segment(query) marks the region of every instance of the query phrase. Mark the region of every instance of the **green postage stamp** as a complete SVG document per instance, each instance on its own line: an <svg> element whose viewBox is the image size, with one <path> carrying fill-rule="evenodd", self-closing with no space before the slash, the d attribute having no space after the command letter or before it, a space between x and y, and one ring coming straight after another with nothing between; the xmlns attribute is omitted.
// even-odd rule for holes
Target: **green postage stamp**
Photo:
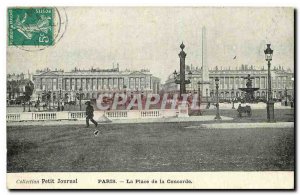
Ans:
<svg viewBox="0 0 300 195"><path fill-rule="evenodd" d="M8 8L8 44L16 46L49 46L54 44L54 8L34 7L29 8Z"/></svg>

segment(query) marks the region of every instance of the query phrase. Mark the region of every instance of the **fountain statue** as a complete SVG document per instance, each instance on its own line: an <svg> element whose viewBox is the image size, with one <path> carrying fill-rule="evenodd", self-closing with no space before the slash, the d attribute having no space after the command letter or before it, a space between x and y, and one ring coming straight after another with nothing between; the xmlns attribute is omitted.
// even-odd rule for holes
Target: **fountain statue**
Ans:
<svg viewBox="0 0 300 195"><path fill-rule="evenodd" d="M246 88L240 88L238 89L246 93L245 96L245 101L246 103L250 103L254 102L255 98L254 97L254 92L260 89L258 88L253 88L252 85L252 79L254 79L254 77L251 77L249 73L247 77L244 77L244 79L247 79L246 86Z"/></svg>

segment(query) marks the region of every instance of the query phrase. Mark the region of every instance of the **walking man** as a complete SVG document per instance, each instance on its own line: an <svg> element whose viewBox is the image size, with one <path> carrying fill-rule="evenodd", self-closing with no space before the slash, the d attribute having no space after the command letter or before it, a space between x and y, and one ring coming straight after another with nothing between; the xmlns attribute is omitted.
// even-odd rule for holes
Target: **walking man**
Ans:
<svg viewBox="0 0 300 195"><path fill-rule="evenodd" d="M90 119L92 123L93 122L97 128L98 123L97 125L97 122L93 119L94 113L94 109L89 100L86 104L87 104L86 111L86 127L89 127L89 121Z"/></svg>
<svg viewBox="0 0 300 195"><path fill-rule="evenodd" d="M61 101L61 111L64 111L64 101Z"/></svg>

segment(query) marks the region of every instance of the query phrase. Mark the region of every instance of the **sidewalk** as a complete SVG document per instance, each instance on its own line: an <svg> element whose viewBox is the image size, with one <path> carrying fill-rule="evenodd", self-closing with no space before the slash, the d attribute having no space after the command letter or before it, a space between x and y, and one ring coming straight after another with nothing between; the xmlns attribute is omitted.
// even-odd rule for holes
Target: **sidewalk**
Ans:
<svg viewBox="0 0 300 195"><path fill-rule="evenodd" d="M99 121L97 122L102 125L107 124L122 124L143 123L158 123L179 122L199 122L210 121L214 121L215 115L207 115L205 116L194 116L179 118L175 117L171 118L158 118L138 119L122 119L110 121L105 120ZM85 125L85 120L76 120L72 121L66 120L62 120L60 121L32 121L12 122L6 122L7 126L25 126L30 125L49 126L53 126L58 125L56 126L65 125ZM229 121L234 119L230 117L220 116L222 117L222 121Z"/></svg>
<svg viewBox="0 0 300 195"><path fill-rule="evenodd" d="M256 128L261 129L270 128L274 129L275 128L294 128L294 122L277 122L273 123L263 122L255 123L251 123L247 122L249 123L224 123L206 124L202 124L198 126L190 126L185 128L192 129L204 128L211 129L239 129L244 130L242 129Z"/></svg>
<svg viewBox="0 0 300 195"><path fill-rule="evenodd" d="M237 102L239 103L234 103L235 110L236 109L237 109L240 103L242 107L243 106L249 105L250 106L252 110L261 109L266 109L266 103L258 102L260 103L253 104L249 104L243 103ZM221 103L220 102L219 107L221 110L232 109L232 103ZM288 106L282 106L280 102L276 102L274 105L274 109L295 109ZM201 105L202 110L203 109L206 109L206 105ZM211 104L210 109L216 109L216 107L212 105Z"/></svg>

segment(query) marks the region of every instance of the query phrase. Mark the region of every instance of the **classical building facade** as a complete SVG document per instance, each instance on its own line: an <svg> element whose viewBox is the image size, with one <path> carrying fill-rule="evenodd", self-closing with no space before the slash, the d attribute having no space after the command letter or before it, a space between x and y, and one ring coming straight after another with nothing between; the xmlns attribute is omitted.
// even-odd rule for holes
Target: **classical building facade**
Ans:
<svg viewBox="0 0 300 195"><path fill-rule="evenodd" d="M59 98L62 98L66 101L75 101L77 93L82 93L83 99L90 99L97 98L98 94L105 93L121 92L140 93L158 93L160 85L160 79L152 75L149 70L144 69L137 71L132 71L128 70L120 71L119 68L107 69L97 69L81 70L76 68L69 72L65 72L62 70L53 70L47 69L43 70L39 70L33 75L35 99L40 98L46 92L51 91L51 100L55 101Z"/></svg>
<svg viewBox="0 0 300 195"><path fill-rule="evenodd" d="M239 88L246 88L246 78L249 73L252 78L252 87L260 89L255 92L255 97L267 97L267 69L256 69L252 66L242 65L240 68L232 70L228 69L220 69L216 68L212 70L209 70L209 82L210 80L209 89L205 92L202 91L201 97L213 97L215 92L215 80L218 76L219 80L219 96L224 99L229 98L227 99L244 96L244 93ZM285 96L285 92L287 91L287 95L293 98L294 94L294 73L290 70L286 70L279 66L280 67L275 67L271 70L272 84L272 91L273 97L279 99ZM190 76L191 84L186 85L187 91L193 93L197 93L199 85L197 83L202 81L202 69L197 67L187 66L186 73L188 78L188 73L191 72ZM175 93L179 90L179 86L174 83L174 79L173 75L170 75L165 83L163 87L164 91L171 93ZM200 89L202 86L200 83Z"/></svg>

